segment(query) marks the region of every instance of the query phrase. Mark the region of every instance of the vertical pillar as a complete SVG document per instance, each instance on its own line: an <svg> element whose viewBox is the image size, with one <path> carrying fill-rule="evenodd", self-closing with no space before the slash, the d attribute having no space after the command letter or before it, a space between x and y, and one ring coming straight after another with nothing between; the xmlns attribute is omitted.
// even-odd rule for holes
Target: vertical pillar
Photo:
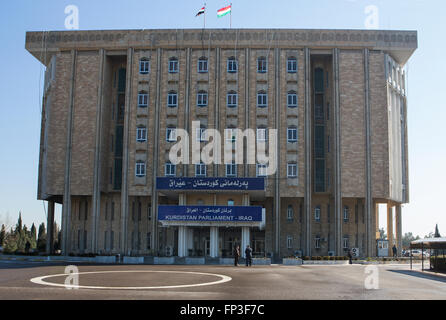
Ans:
<svg viewBox="0 0 446 320"><path fill-rule="evenodd" d="M249 246L250 244L250 231L249 227L242 227L242 233L241 246L240 248L242 257L245 258L245 250L248 244Z"/></svg>
<svg viewBox="0 0 446 320"><path fill-rule="evenodd" d="M275 146L275 154L277 169L275 175L275 194L274 198L275 210L275 250L278 259L281 255L281 245L280 247L281 239L281 223L280 218L281 214L280 193L280 167L281 169L280 156L279 144L280 138L280 120L281 110L280 103L281 99L280 92L280 49L276 47L274 51L275 65L275 88L274 92L275 100L275 127L277 131L277 134ZM275 39L276 34L274 34Z"/></svg>
<svg viewBox="0 0 446 320"><path fill-rule="evenodd" d="M105 59L105 50L100 48L99 53L100 64L99 62L99 77L98 92L96 112L96 125L95 142L94 159L93 186L92 209L91 241L91 249L93 253L97 253L98 249L99 224L101 196L100 188L101 178L101 158L102 126L103 94Z"/></svg>
<svg viewBox="0 0 446 320"><path fill-rule="evenodd" d="M69 101L67 121L67 127L65 163L64 180L64 193L63 197L62 220L62 254L67 256L70 245L71 225L70 227L71 217L71 191L70 189L71 185L70 181L71 171L71 161L72 139L73 124L74 104L75 75L76 69L76 65L77 51L72 49L71 54L71 69Z"/></svg>
<svg viewBox="0 0 446 320"><path fill-rule="evenodd" d="M128 232L128 188L129 158L129 153L130 125L132 83L133 57L133 49L129 48L127 51L126 82L124 123L123 146L122 173L121 200L121 252L124 254L128 254L129 249Z"/></svg>
<svg viewBox="0 0 446 320"><path fill-rule="evenodd" d="M304 109L305 117L305 124L304 128L305 136L305 191L304 195L305 229L304 228L305 240L304 255L311 256L311 214L312 192L312 165L311 161L312 157L311 111L311 106L310 104L311 100L310 93L311 89L310 82L310 72L311 68L310 53L310 48L305 48L304 51L305 58L304 62L305 96L305 111Z"/></svg>
<svg viewBox="0 0 446 320"><path fill-rule="evenodd" d="M365 121L366 131L365 138L366 160L366 183L365 214L365 235L366 242L365 246L366 252L366 256L372 256L372 246L373 242L374 234L372 227L372 212L373 208L372 189L372 176L371 153L371 120L369 84L369 49L365 47L364 52L364 80L365 85L364 92L365 102L364 100L365 108Z"/></svg>
<svg viewBox="0 0 446 320"><path fill-rule="evenodd" d="M245 48L245 109L245 126L244 130L245 130L250 127L249 126L249 114L250 116L249 109L249 92L250 88L249 83L250 59L250 50L249 48ZM249 177L249 166L247 161L244 166L244 175L245 177ZM248 148L244 143L244 148L246 153L248 149Z"/></svg>
<svg viewBox="0 0 446 320"><path fill-rule="evenodd" d="M400 204L396 206L395 219L396 229L395 227L396 235L396 240L397 252L398 256L401 256L402 250L402 225L401 216L402 208Z"/></svg>
<svg viewBox="0 0 446 320"><path fill-rule="evenodd" d="M156 187L156 179L158 175L159 151L159 125L160 119L161 83L161 73L162 69L161 63L162 49L158 47L157 51L156 74L156 86L155 109L155 121L154 140L153 156L152 179L152 192L151 196L152 202L152 212L153 216L152 221L152 231L151 235L154 252L157 253L159 249L159 244L158 227L157 229L158 221L158 193Z"/></svg>
<svg viewBox="0 0 446 320"><path fill-rule="evenodd" d="M342 236L342 205L341 182L341 151L340 147L341 143L340 138L341 133L340 99L339 76L339 49L335 48L333 51L333 64L334 86L334 131L335 135L334 138L335 144L334 149L335 153L334 158L334 164L335 168L334 173L334 188L335 222L335 247L336 255L343 255Z"/></svg>
<svg viewBox="0 0 446 320"><path fill-rule="evenodd" d="M214 116L214 128L218 131L220 126L219 125L220 118L219 116L220 112L219 110L220 90L220 48L216 48L215 51L215 94L214 99L215 103ZM218 171L219 169L219 165L215 163L214 163L213 167L213 171L214 177L218 177L219 175ZM216 144L214 151L216 155L221 156L221 148L219 148Z"/></svg>
<svg viewBox="0 0 446 320"><path fill-rule="evenodd" d="M376 239L378 239L380 238L379 225L379 204L377 203L375 203L375 219L376 223L375 227Z"/></svg>
<svg viewBox="0 0 446 320"><path fill-rule="evenodd" d="M193 250L193 229L191 228L187 228L186 241L187 242L186 247L186 256L190 255L189 254L189 250Z"/></svg>
<svg viewBox="0 0 446 320"><path fill-rule="evenodd" d="M210 227L210 256L214 258L218 257L218 227Z"/></svg>
<svg viewBox="0 0 446 320"><path fill-rule="evenodd" d="M48 255L54 253L54 218L55 202L53 201L48 201L48 205L47 226L47 232L46 247L46 251Z"/></svg>
<svg viewBox="0 0 446 320"><path fill-rule="evenodd" d="M185 226L179 226L178 229L178 256L181 257L185 257L187 254L187 229L189 229Z"/></svg>
<svg viewBox="0 0 446 320"><path fill-rule="evenodd" d="M387 235L389 247L389 255L393 254L392 253L392 248L394 244L393 224L393 207L389 204L387 204Z"/></svg>

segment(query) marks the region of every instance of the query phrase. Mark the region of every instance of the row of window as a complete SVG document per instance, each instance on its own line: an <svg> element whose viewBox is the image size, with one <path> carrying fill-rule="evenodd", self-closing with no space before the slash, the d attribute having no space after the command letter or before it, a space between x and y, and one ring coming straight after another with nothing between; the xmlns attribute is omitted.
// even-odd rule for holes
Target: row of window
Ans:
<svg viewBox="0 0 446 320"><path fill-rule="evenodd" d="M196 99L196 103L198 107L206 107L208 104L208 93L205 91L198 91ZM229 91L226 96L227 107L237 107L238 103L238 96L237 92L233 91ZM264 108L268 106L268 94L262 90L257 93L257 107ZM296 91L289 91L287 94L287 107L291 108L295 108L298 104L298 99ZM175 91L169 91L167 98L167 107L178 107L178 93ZM138 95L138 107L148 107L149 103L149 94L145 91L141 91Z"/></svg>
<svg viewBox="0 0 446 320"><path fill-rule="evenodd" d="M137 161L135 167L135 173L136 177L145 177L146 173L146 163L143 161ZM207 166L203 163L195 164L195 177L207 177ZM287 163L287 178L297 178L298 168L296 163ZM226 172L226 177L237 177L237 164L225 164ZM165 176L176 176L176 165L169 162L165 163ZM256 177L267 177L267 165L261 164L256 164Z"/></svg>
<svg viewBox="0 0 446 320"><path fill-rule="evenodd" d="M326 239L322 239L320 236L316 236L314 239L314 248L316 249L320 249L321 247L321 241ZM287 249L292 249L293 247L293 237L291 236L287 236ZM348 249L349 247L349 239L348 237L344 237L343 240L343 249Z"/></svg>
<svg viewBox="0 0 446 320"><path fill-rule="evenodd" d="M322 207L318 206L314 208L314 219L316 222L320 222L321 220L321 208ZM348 222L349 220L350 211L348 206L344 206L343 211L343 218L344 222ZM287 220L292 220L294 215L294 211L292 206L290 204L287 209Z"/></svg>
<svg viewBox="0 0 446 320"><path fill-rule="evenodd" d="M136 138L137 142L147 142L147 128L144 126L137 126ZM292 143L297 142L298 138L298 132L296 127L287 127L287 142ZM176 142L177 140L176 128L172 127L168 127L166 130L166 141L171 142ZM264 142L268 140L268 128L257 128L257 141ZM236 142L236 129L229 128L225 130L226 141L234 143ZM202 142L208 141L206 133L207 128L197 128L196 137L197 141Z"/></svg>
<svg viewBox="0 0 446 320"><path fill-rule="evenodd" d="M268 70L268 65L266 57L262 56L257 59L257 73L266 73ZM177 57L171 57L168 62L168 73L179 73L179 62ZM288 57L286 63L286 69L288 73L297 73L297 59L294 57ZM227 73L236 73L238 70L238 62L235 57L231 57L227 59ZM208 60L205 56L198 59L197 70L198 73L208 73ZM146 58L142 58L139 62L140 67L139 70L140 74L146 74L150 73L150 60Z"/></svg>

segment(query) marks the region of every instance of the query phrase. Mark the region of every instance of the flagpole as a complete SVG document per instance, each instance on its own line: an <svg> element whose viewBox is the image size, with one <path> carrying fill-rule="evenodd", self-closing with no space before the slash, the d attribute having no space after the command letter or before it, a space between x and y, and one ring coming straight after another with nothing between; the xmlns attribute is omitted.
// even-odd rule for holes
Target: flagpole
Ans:
<svg viewBox="0 0 446 320"><path fill-rule="evenodd" d="M203 29L205 29L206 21L206 3L204 3L204 25Z"/></svg>
<svg viewBox="0 0 446 320"><path fill-rule="evenodd" d="M230 29L232 29L232 3L230 3Z"/></svg>

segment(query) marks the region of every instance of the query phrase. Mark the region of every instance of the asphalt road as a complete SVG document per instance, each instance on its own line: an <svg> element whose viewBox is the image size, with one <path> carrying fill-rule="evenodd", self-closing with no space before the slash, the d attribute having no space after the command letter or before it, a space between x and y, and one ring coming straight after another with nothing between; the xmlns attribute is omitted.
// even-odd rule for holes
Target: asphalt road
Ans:
<svg viewBox="0 0 446 320"><path fill-rule="evenodd" d="M0 261L0 300L15 299L54 299L58 300L69 299L138 299L161 300L274 300L325 299L345 300L390 299L446 299L446 277L424 275L419 272L409 270L409 265L382 265L369 269L362 265L320 266L284 266L280 265L247 267L217 266L139 265L98 265L78 264L79 276L79 286L96 287L91 288L68 289L63 286L68 277L65 273L67 264L17 261ZM41 284L37 278L49 275L60 275L39 280L50 283ZM366 284L378 284L378 289L366 289ZM371 276L378 274L379 283L369 281Z"/></svg>

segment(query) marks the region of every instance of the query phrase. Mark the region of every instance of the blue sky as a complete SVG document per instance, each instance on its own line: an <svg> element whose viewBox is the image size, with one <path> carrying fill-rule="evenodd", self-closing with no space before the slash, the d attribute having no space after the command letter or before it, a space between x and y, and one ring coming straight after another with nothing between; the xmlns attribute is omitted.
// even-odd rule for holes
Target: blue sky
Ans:
<svg viewBox="0 0 446 320"><path fill-rule="evenodd" d="M314 0L310 1L294 0L275 1L251 0L233 0L232 28L302 28L363 29L367 16L364 11L367 5L376 5L379 11L379 29L418 30L419 48L408 63L409 79L408 87L409 103L408 109L409 147L410 204L403 205L403 232L409 231L422 236L432 231L437 222L441 231L446 236L446 209L443 202L445 188L446 174L443 166L446 162L446 135L443 130L446 111L443 82L446 66L444 58L446 43L444 39L446 2L439 0L383 0L379 1L355 0ZM205 1L190 0L186 1L100 0L89 1L79 0L17 0L13 1L2 1L0 13L0 31L2 46L0 53L1 72L0 83L1 100L0 109L0 222L15 223L20 209L27 225L43 222L46 218L43 202L36 200L38 156L40 129L40 99L43 70L39 62L24 49L25 31L64 30L65 15L64 10L67 5L76 5L79 9L80 30L102 29L201 28L204 20L194 17ZM230 3L222 0L207 0L206 26L210 28L229 28L229 16L217 20L216 11ZM385 226L385 216L381 214L381 225ZM60 206L56 217L60 220Z"/></svg>

